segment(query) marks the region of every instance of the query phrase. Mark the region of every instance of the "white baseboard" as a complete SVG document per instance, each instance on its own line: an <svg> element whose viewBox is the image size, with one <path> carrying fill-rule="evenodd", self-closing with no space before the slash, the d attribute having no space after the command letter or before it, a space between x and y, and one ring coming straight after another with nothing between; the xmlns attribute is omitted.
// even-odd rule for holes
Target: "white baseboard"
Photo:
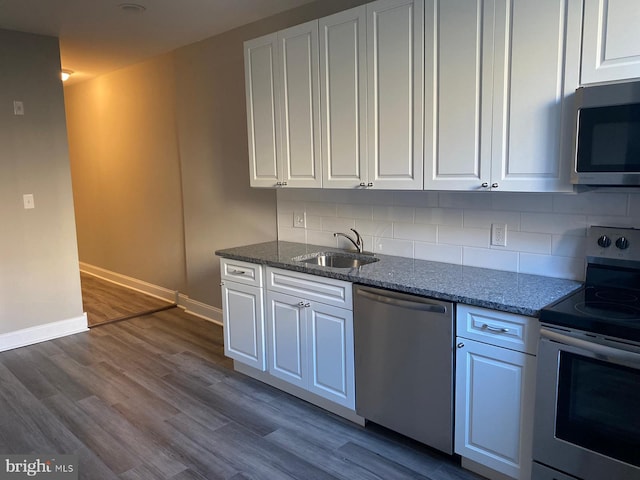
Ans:
<svg viewBox="0 0 640 480"><path fill-rule="evenodd" d="M87 318L85 313L81 316L27 328L3 334L0 334L0 351L4 351L26 346L57 338L82 332L88 331Z"/></svg>
<svg viewBox="0 0 640 480"><path fill-rule="evenodd" d="M80 270L83 272L111 282L171 303L178 303L178 292L140 280L92 265L80 261Z"/></svg>
<svg viewBox="0 0 640 480"><path fill-rule="evenodd" d="M188 313L217 324L222 325L222 310L204 303L191 299L186 295L182 294L178 294L178 306L184 309Z"/></svg>

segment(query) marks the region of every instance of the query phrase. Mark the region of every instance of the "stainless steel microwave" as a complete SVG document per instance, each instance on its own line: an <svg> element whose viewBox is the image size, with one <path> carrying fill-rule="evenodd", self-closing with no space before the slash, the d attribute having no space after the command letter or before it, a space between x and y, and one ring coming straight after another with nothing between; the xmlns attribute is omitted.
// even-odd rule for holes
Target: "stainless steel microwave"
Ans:
<svg viewBox="0 0 640 480"><path fill-rule="evenodd" d="M571 181L575 184L602 186L640 186L640 81L634 82L589 86L578 88L575 96L577 111L574 150L574 167Z"/></svg>

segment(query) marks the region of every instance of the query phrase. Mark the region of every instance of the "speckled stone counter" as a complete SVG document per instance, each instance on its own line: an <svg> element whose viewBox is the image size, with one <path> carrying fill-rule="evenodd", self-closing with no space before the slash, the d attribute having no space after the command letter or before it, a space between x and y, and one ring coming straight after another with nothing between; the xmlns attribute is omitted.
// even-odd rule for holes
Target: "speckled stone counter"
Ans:
<svg viewBox="0 0 640 480"><path fill-rule="evenodd" d="M317 252L341 251L335 248L280 241L269 242L220 250L214 252L221 257L260 264L327 277L460 303L514 313L537 317L541 308L581 287L581 283L576 281L473 267L376 254L380 261L352 269L333 268L307 264L292 259Z"/></svg>

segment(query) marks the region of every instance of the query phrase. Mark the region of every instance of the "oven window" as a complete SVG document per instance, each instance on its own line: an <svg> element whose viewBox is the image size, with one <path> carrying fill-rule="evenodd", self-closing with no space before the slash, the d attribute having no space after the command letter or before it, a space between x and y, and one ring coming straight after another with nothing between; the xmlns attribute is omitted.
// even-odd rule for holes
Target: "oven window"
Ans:
<svg viewBox="0 0 640 480"><path fill-rule="evenodd" d="M579 123L577 161L577 172L640 172L640 104L618 106L585 108L580 110Z"/></svg>
<svg viewBox="0 0 640 480"><path fill-rule="evenodd" d="M558 385L558 403L556 423L556 437L591 450L640 467L640 457L638 450L640 443L640 371L635 369L585 357L567 352L561 352Z"/></svg>

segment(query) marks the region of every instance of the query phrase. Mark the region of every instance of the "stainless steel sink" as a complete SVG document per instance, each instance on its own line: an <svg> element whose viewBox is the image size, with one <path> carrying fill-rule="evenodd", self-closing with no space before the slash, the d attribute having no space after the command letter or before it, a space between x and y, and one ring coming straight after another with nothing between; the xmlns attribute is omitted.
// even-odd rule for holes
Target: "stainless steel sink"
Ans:
<svg viewBox="0 0 640 480"><path fill-rule="evenodd" d="M343 252L320 252L295 258L293 260L309 264L320 266L338 268L357 268L361 266L379 261L379 258L377 258L372 255Z"/></svg>

